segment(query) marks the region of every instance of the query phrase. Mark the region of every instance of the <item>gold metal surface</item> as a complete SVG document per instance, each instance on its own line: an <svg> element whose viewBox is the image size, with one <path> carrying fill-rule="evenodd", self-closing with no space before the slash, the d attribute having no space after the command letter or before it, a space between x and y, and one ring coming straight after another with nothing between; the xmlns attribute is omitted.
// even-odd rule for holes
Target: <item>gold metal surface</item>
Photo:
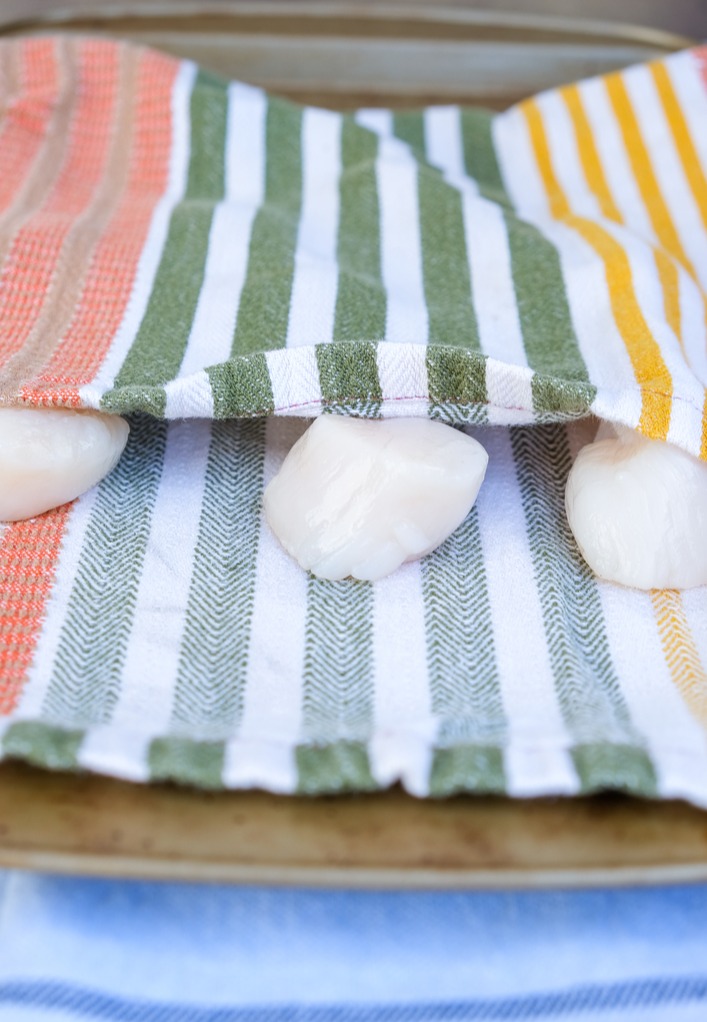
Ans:
<svg viewBox="0 0 707 1022"><path fill-rule="evenodd" d="M352 797L305 798L276 796L258 792L205 793L163 785L143 786L87 775L51 774L11 762L0 765L0 866L109 876L344 887L458 888L577 886L707 880L707 814L681 803L650 803L618 797L526 801L483 797L421 802L399 791Z"/></svg>
<svg viewBox="0 0 707 1022"><path fill-rule="evenodd" d="M478 6L456 2L422 4L413 0L385 0L377 4L347 0L172 0L82 0L47 5L46 0L6 0L0 8L0 34L64 31L109 35L157 47L229 77L241 79L304 102L343 108L394 103L399 106L458 101L502 108L531 92L582 77L606 72L671 52L691 43L686 35L660 27L644 27L591 17L596 2L537 11L526 3L521 11L509 11L497 2L482 10Z"/></svg>

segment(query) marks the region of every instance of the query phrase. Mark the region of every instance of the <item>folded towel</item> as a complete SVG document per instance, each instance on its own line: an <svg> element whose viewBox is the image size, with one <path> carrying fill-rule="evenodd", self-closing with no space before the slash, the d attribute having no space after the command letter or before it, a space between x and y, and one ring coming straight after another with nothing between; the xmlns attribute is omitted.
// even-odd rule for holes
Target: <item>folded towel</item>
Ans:
<svg viewBox="0 0 707 1022"><path fill-rule="evenodd" d="M400 115L378 110L349 116L293 106L245 85L224 83L159 54L103 40L46 38L3 43L0 65L0 398L7 402L112 409L132 415L130 444L116 472L72 505L3 530L0 540L2 752L52 767L81 767L142 781L165 777L201 785L316 792L383 787L399 780L418 795L470 790L527 795L589 791L605 786L707 804L707 591L638 593L597 581L582 562L565 521L563 487L574 453L593 434L598 414L707 457L705 386L707 382L707 55L699 50L539 96L497 116L448 106ZM427 415L462 425L481 438L492 458L477 507L439 551L376 584L310 578L285 556L261 519L261 490L308 417L326 411L371 415Z"/></svg>
<svg viewBox="0 0 707 1022"><path fill-rule="evenodd" d="M342 1022L702 1022L707 1014L706 886L668 888L579 891L492 892L381 892L327 891L130 882L25 875L5 873L0 905L0 1022Z"/></svg>

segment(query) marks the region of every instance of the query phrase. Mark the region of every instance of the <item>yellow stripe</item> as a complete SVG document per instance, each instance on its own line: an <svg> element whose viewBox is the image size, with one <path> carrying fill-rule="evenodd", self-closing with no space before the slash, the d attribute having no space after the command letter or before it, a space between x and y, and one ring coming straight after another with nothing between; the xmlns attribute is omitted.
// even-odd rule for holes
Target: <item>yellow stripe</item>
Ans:
<svg viewBox="0 0 707 1022"><path fill-rule="evenodd" d="M561 185L554 171L548 142L540 110L534 100L528 100L518 107L525 116L535 157L544 185L552 216L573 228L594 250L603 261L613 315L632 363L636 377L642 389L642 409L639 427L647 435L656 439L666 439L669 430L672 393L672 380L658 344L650 331L636 296L629 259L621 245L597 223L574 215Z"/></svg>
<svg viewBox="0 0 707 1022"><path fill-rule="evenodd" d="M624 81L618 74L606 77L606 88L620 128L633 173L660 244L696 279L694 269L683 247L653 169L649 152L644 140ZM666 316L677 337L681 340L682 334L680 320L679 290L677 270L666 258L660 260L655 257L663 291Z"/></svg>
<svg viewBox="0 0 707 1022"><path fill-rule="evenodd" d="M622 223L623 219L611 193L595 143L590 123L585 112L578 86L572 85L559 90L570 114L574 129L580 158L588 185L598 200L603 216L615 222Z"/></svg>
<svg viewBox="0 0 707 1022"><path fill-rule="evenodd" d="M683 348L680 301L679 280L678 268L676 264L664 250L655 247L653 253L661 285L665 315L669 325Z"/></svg>
<svg viewBox="0 0 707 1022"><path fill-rule="evenodd" d="M692 715L703 727L707 728L707 672L701 661L685 612L680 592L675 590L653 590L651 596L659 635L666 663L673 683L680 693Z"/></svg>
<svg viewBox="0 0 707 1022"><path fill-rule="evenodd" d="M606 178L598 151L595 144L590 124L586 115L578 86L574 85L560 90L570 114L574 129L581 163L589 187L599 202L603 215L607 218L619 223L625 222L615 202ZM674 262L660 249L653 246L653 254L662 289L665 314L668 322L676 337L681 341L681 319L678 272Z"/></svg>
<svg viewBox="0 0 707 1022"><path fill-rule="evenodd" d="M657 237L663 247L671 254L694 276L694 270L684 250L652 167L650 156L641 134L640 128L623 80L619 75L610 75L605 79L607 91L623 136L625 146L633 173Z"/></svg>
<svg viewBox="0 0 707 1022"><path fill-rule="evenodd" d="M703 225L707 231L707 178L703 172L698 152L692 138L689 127L674 89L668 72L663 63L655 63L650 67L657 91L665 112L673 137L675 148L682 164L685 175L699 209ZM702 421L702 439L700 456L707 461L707 393L706 393ZM705 317L707 321L707 299L705 299Z"/></svg>
<svg viewBox="0 0 707 1022"><path fill-rule="evenodd" d="M704 226L707 230L707 178L702 170L699 156L691 136L689 128L665 66L661 63L654 63L650 69L672 133L676 149L680 158L684 172L698 206Z"/></svg>

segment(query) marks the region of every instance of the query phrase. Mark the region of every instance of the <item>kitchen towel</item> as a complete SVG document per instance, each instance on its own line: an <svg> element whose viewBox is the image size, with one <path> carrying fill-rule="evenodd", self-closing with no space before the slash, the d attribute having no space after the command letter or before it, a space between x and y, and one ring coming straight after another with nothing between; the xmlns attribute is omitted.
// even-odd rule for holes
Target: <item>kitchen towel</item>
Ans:
<svg viewBox="0 0 707 1022"><path fill-rule="evenodd" d="M246 85L222 82L158 53L102 40L42 37L0 46L0 398L7 403L102 408L130 416L130 443L115 473L74 503L0 533L0 723L2 753L51 767L83 768L141 781L166 778L209 787L262 786L278 792L368 790L400 782L417 795L487 790L515 795L572 794L612 786L641 795L707 800L707 589L640 593L597 581L582 562L566 523L562 490L573 457L604 417L705 456L707 243L707 55L699 50L538 96L500 115L448 107L403 114L371 109L351 116L293 106ZM489 472L474 511L439 551L375 584L307 577L280 549L261 518L262 488L311 416L322 413L427 415L468 429L490 450Z"/></svg>
<svg viewBox="0 0 707 1022"><path fill-rule="evenodd" d="M571 891L386 892L237 887L107 880L9 873L0 875L0 1022L305 1022L703 1022L707 1011L707 937L704 924L707 890L704 885Z"/></svg>

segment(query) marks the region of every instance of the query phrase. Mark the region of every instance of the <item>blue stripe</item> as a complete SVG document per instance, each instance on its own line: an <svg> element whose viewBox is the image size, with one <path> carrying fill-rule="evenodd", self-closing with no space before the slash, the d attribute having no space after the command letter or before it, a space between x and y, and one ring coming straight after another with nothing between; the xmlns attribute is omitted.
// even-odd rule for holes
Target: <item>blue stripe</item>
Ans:
<svg viewBox="0 0 707 1022"><path fill-rule="evenodd" d="M584 985L567 991L497 999L477 999L460 1002L375 1005L294 1005L233 1008L229 1007L213 1008L171 1003L128 999L104 994L87 988L48 981L0 983L0 1005L48 1009L74 1014L77 1019L98 1019L113 1022L512 1022L526 1022L606 1011L617 1012L707 1001L707 977L684 977L655 979L603 985Z"/></svg>

